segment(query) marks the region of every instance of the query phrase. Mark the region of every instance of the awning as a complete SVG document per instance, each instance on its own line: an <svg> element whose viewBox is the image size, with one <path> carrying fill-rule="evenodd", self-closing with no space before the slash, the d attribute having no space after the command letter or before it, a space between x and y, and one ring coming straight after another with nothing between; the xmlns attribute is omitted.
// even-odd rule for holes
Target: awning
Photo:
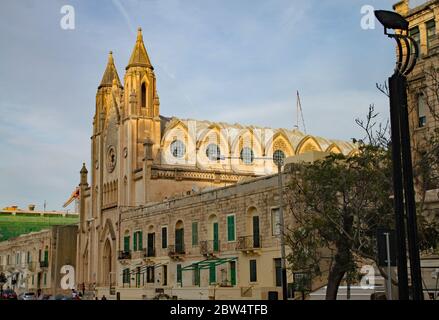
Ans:
<svg viewBox="0 0 439 320"><path fill-rule="evenodd" d="M237 257L231 257L227 258L213 258L207 259L197 262L191 264L182 268L181 270L183 271L196 270L208 269L212 267L213 266L217 267L216 266L224 264L228 262L235 261L237 260Z"/></svg>

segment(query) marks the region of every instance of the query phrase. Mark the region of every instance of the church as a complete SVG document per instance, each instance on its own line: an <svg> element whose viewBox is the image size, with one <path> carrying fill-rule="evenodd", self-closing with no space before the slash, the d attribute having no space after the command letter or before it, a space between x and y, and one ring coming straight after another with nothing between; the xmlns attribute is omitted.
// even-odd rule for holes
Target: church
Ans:
<svg viewBox="0 0 439 320"><path fill-rule="evenodd" d="M91 166L87 169L84 164L80 173L80 221L78 230L76 275L77 283L96 288L101 293L114 296L117 292L125 298L153 298L159 292L182 298L211 298L214 286L224 288L213 294L225 297L267 298L267 293L278 290L279 242L276 226L277 168L276 163L285 159L314 152L351 154L357 150L353 143L307 135L296 129L274 129L163 116L161 112L155 73L144 44L140 27L122 82L119 77L111 51L100 85L97 89L96 104L91 141ZM197 287L197 292L184 289Z"/></svg>

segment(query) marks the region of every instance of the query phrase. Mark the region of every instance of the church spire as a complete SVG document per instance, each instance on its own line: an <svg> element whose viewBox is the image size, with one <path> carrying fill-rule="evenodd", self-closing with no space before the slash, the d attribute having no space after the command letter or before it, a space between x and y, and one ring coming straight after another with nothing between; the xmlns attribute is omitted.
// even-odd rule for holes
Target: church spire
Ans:
<svg viewBox="0 0 439 320"><path fill-rule="evenodd" d="M100 84L98 88L99 89L103 87L109 87L111 88L113 84L113 80L116 80L118 86L122 88L121 82L118 75L114 62L114 57L113 59L112 51L109 52L109 53L107 65L103 76Z"/></svg>
<svg viewBox="0 0 439 320"><path fill-rule="evenodd" d="M138 30L136 43L135 45L128 64L126 68L127 69L131 67L135 67L137 66L141 67L145 67L153 69L144 44L143 40L142 31L142 30L139 26Z"/></svg>

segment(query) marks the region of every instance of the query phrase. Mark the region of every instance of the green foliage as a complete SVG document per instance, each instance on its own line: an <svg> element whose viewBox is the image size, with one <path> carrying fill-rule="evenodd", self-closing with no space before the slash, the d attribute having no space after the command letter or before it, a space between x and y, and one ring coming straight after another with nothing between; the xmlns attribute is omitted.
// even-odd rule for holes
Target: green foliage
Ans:
<svg viewBox="0 0 439 320"><path fill-rule="evenodd" d="M323 259L339 257L338 261L344 272L355 273L357 259L375 259L376 254L375 233L378 226L392 226L393 219L392 188L392 175L389 151L385 148L361 144L358 154L348 157L341 154L332 154L324 159L308 165L296 165L291 168L292 179L289 188L290 194L289 198L291 211L296 223L295 227L286 234L286 240L291 250L288 260L292 269L309 272L313 276L321 275L321 263Z"/></svg>

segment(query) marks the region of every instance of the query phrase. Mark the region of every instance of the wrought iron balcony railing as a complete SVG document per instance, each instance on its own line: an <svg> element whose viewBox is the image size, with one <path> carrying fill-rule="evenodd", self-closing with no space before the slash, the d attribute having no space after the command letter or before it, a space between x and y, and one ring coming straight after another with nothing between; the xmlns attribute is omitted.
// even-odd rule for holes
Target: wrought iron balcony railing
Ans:
<svg viewBox="0 0 439 320"><path fill-rule="evenodd" d="M260 249L262 246L262 238L263 237L259 236L249 235L251 236L244 236L238 237L237 248L237 250L249 250Z"/></svg>
<svg viewBox="0 0 439 320"><path fill-rule="evenodd" d="M155 257L156 255L156 253L155 248L149 247L150 248L146 248L144 253L144 257Z"/></svg>
<svg viewBox="0 0 439 320"><path fill-rule="evenodd" d="M217 253L220 251L220 241L218 240L206 240L204 241L200 241L200 253L204 255L210 254Z"/></svg>
<svg viewBox="0 0 439 320"><path fill-rule="evenodd" d="M124 251L119 251L118 255L118 259L121 260L131 259L131 251L127 251L123 250Z"/></svg>
<svg viewBox="0 0 439 320"><path fill-rule="evenodd" d="M168 248L168 254L171 256L180 255L185 254L185 251L184 244L180 243L180 244L173 245L169 245Z"/></svg>
<svg viewBox="0 0 439 320"><path fill-rule="evenodd" d="M46 260L41 260L43 261L39 261L40 268L48 268L48 261Z"/></svg>

